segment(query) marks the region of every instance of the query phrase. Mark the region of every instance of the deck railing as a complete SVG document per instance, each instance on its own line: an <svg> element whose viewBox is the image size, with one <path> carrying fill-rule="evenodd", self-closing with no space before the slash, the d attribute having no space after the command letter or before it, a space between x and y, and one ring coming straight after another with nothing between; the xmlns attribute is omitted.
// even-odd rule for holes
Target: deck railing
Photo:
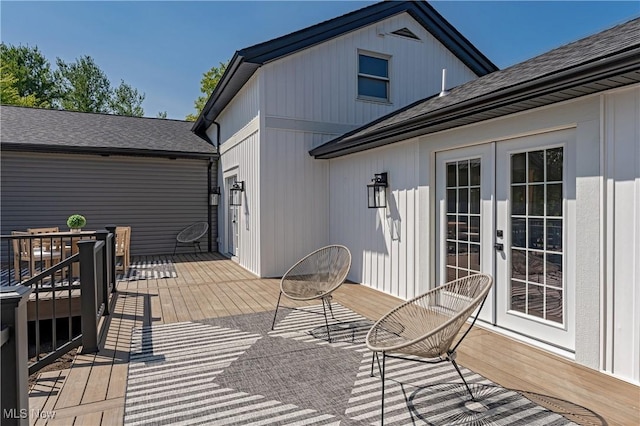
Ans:
<svg viewBox="0 0 640 426"><path fill-rule="evenodd" d="M2 283L0 287L1 315L2 424L22 424L26 413L28 423L28 400L27 377L73 349L82 346L81 353L96 352L107 322L99 320L109 313L110 294L115 291L115 226L110 226L103 231L77 233L21 234L2 237L3 258L9 260L7 267L3 266ZM36 258L28 258L25 252ZM22 268L26 261L28 268Z"/></svg>

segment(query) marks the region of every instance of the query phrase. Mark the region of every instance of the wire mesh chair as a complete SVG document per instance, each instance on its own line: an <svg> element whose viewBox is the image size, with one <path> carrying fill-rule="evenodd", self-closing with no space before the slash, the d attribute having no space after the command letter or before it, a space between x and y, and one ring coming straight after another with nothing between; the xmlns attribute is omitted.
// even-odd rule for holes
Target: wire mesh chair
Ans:
<svg viewBox="0 0 640 426"><path fill-rule="evenodd" d="M291 300L304 301L322 299L326 330L329 342L331 341L326 309L328 305L331 314L334 319L331 303L332 294L345 280L351 266L351 252L343 245L331 245L319 249L309 254L300 260L285 273L281 280L280 291L271 329L274 329L277 314L281 299L283 295Z"/></svg>
<svg viewBox="0 0 640 426"><path fill-rule="evenodd" d="M197 222L193 224L180 231L176 237L176 242L175 242L173 255L175 255L178 244L192 244L194 248L194 252L197 253L202 251L200 245L200 240L207 232L209 227L207 222ZM196 252L196 245L198 249Z"/></svg>
<svg viewBox="0 0 640 426"><path fill-rule="evenodd" d="M386 314L373 325L366 337L366 345L372 352L371 376L374 376L374 361L377 360L381 378L382 395L381 408L381 425L384 419L385 358L396 358L429 363L433 364L448 361L452 363L473 400L473 395L456 362L456 349L469 332L474 324L493 283L492 277L485 274L477 274L455 280L440 286L400 305ZM456 337L463 326L479 306L479 309L465 333L456 342ZM417 356L424 359L406 358L401 355ZM378 355L382 354L382 363Z"/></svg>

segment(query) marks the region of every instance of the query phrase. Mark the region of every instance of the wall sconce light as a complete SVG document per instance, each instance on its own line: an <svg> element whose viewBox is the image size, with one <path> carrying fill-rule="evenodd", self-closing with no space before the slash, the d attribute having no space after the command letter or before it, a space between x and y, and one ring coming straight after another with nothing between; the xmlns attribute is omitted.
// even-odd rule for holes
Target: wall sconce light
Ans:
<svg viewBox="0 0 640 426"><path fill-rule="evenodd" d="M367 184L367 188L368 208L386 208L387 204L386 191L388 184L387 177L387 173L375 174L373 180L372 178L371 183Z"/></svg>
<svg viewBox="0 0 640 426"><path fill-rule="evenodd" d="M219 205L220 187L214 187L216 188L211 188L211 190L209 200L209 204L212 206L217 206Z"/></svg>
<svg viewBox="0 0 640 426"><path fill-rule="evenodd" d="M230 206L240 206L242 203L242 193L245 190L244 185L244 181L238 181L233 184L230 189Z"/></svg>

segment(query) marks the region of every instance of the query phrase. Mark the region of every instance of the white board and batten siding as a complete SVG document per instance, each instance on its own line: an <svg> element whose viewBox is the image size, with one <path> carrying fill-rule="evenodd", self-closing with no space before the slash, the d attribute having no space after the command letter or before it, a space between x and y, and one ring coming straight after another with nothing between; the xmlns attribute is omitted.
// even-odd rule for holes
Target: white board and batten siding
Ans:
<svg viewBox="0 0 640 426"><path fill-rule="evenodd" d="M604 301L604 313L606 327L603 334L604 341L603 370L640 384L640 118L640 86L628 90L624 90L603 96L604 128L604 166L606 170L604 188L606 195L603 207L606 219L606 226L604 230L604 247L606 258Z"/></svg>
<svg viewBox="0 0 640 426"><path fill-rule="evenodd" d="M219 232L218 249L221 254L229 253L229 190L226 186L226 179L235 175L236 181L245 181L245 191L242 195L243 201L239 214L237 258L241 266L260 276L260 235L259 231L260 191L261 182L259 178L260 166L260 99L259 73L255 74L245 85L232 101L221 113L216 120L220 125L220 162L218 180L221 191L220 203L218 207L219 216L218 225ZM217 137L217 127L213 125L207 129L208 138L215 141Z"/></svg>
<svg viewBox="0 0 640 426"><path fill-rule="evenodd" d="M442 68L448 68L449 84L457 85L475 78L474 74L408 14L403 13L362 29L354 31L265 65L258 71L264 95L264 130L261 142L261 246L261 276L279 276L304 255L332 241L333 230L326 212L342 211L342 206L333 202L334 181L329 182L328 161L313 160L307 153L310 149L405 105L440 91ZM385 55L389 58L390 102L376 102L360 100L357 95L358 52ZM403 267L393 272L390 264L386 269L365 274L368 281L372 274L388 275L397 273L391 285L400 294L413 294L414 290L397 289L406 272ZM405 239L397 238L390 249L397 260L398 250L406 250ZM390 33L407 27L421 39L415 40ZM364 203L364 187L358 184L357 200ZM363 186L374 176L372 175L360 180ZM362 267L371 268L372 263L368 259ZM346 235L354 234L351 228Z"/></svg>
<svg viewBox="0 0 640 426"><path fill-rule="evenodd" d="M87 218L86 230L101 230L108 224L131 227L131 255L172 254L174 247L175 237L181 229L195 222L207 221L207 160L113 156L105 157L93 155L53 154L3 151L1 163L2 189L1 193L2 211L2 235L10 234L14 230L42 227L59 227L61 231L67 231L66 219L70 214L79 213ZM182 246L178 252L190 251L194 248ZM207 243L205 238L201 247L206 251Z"/></svg>
<svg viewBox="0 0 640 426"><path fill-rule="evenodd" d="M282 276L292 265L305 255L327 244L328 238L328 218L329 202L327 190L328 182L328 162L314 160L308 153L310 149L335 136L316 133L267 128L261 148L261 219L260 223L262 267L260 276L267 277Z"/></svg>
<svg viewBox="0 0 640 426"><path fill-rule="evenodd" d="M242 204L239 208L238 222L238 244L236 258L243 267L260 276L260 241L261 237L259 229L261 205L259 201L261 192L260 167L260 132L256 130L241 141L227 150L221 149L221 166L222 170L221 185L222 201L219 206L220 219L219 226L219 251L224 254L229 252L229 236L228 229L230 220L228 216L229 188L225 188L226 179L235 176L236 181L244 181L244 191L242 195Z"/></svg>
<svg viewBox="0 0 640 426"><path fill-rule="evenodd" d="M419 258L417 240L419 223L418 218L417 192L419 185L419 159L418 146L415 140L387 147L330 160L330 211L329 228L330 242L344 245L350 248L353 256L349 279L404 299L411 298L428 289L418 281ZM369 209L367 203L367 185L376 173L388 172L388 207L384 209Z"/></svg>
<svg viewBox="0 0 640 426"><path fill-rule="evenodd" d="M442 69L447 68L448 87L453 87L478 77L408 14L403 13L366 27L346 34L263 66L264 77L265 109L266 116L325 123L345 124L353 126L368 123L374 119L418 100L440 92ZM390 102L374 102L357 99L358 52L385 55L389 57ZM390 33L406 27L421 39L415 40Z"/></svg>

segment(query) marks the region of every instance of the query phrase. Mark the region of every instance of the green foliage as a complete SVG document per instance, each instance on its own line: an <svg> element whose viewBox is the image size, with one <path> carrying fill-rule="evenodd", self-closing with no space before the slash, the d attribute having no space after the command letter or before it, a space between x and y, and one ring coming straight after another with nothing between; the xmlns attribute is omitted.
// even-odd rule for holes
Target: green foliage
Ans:
<svg viewBox="0 0 640 426"><path fill-rule="evenodd" d="M3 67L0 65L0 102L1 104L33 107L38 106L36 97L32 94L27 96L20 96L19 92L16 86L17 79L10 73L4 71Z"/></svg>
<svg viewBox="0 0 640 426"><path fill-rule="evenodd" d="M158 118L163 119L167 119L167 111L160 111L162 112L158 112L157 117Z"/></svg>
<svg viewBox="0 0 640 426"><path fill-rule="evenodd" d="M55 74L61 91L61 105L63 109L84 112L105 113L109 112L109 105L111 97L111 91L110 82L105 73L98 67L90 56L82 56L74 62L67 63L58 57L56 61L58 68Z"/></svg>
<svg viewBox="0 0 640 426"><path fill-rule="evenodd" d="M203 74L203 78L201 80L201 92L204 93L194 101L194 106L196 110L196 113L188 115L185 119L188 121L195 121L219 82L227 68L229 61L224 63L220 62L219 66L214 66L208 71Z"/></svg>
<svg viewBox="0 0 640 426"><path fill-rule="evenodd" d="M85 217L79 214L72 214L67 220L67 224L70 229L76 229L81 228L85 226L87 222Z"/></svg>
<svg viewBox="0 0 640 426"><path fill-rule="evenodd" d="M113 114L118 115L141 117L144 115L144 111L142 107L142 103L145 98L145 93L141 94L135 89L121 80L120 86L119 86L114 90L109 104Z"/></svg>
<svg viewBox="0 0 640 426"><path fill-rule="evenodd" d="M86 112L108 113L140 117L144 115L142 105L145 95L123 81L112 91L109 79L90 56L83 56L68 63L59 58L56 59L57 70L52 71L50 63L36 47L7 45L0 42L0 71L1 85L0 100L2 104L61 109Z"/></svg>
<svg viewBox="0 0 640 426"><path fill-rule="evenodd" d="M16 80L10 85L16 92L19 99L26 99L26 106L54 107L58 96L56 84L49 62L36 47L7 45L1 42L0 47L0 62L2 66L3 90L5 82L5 73ZM3 103L7 103L7 97L3 97Z"/></svg>

